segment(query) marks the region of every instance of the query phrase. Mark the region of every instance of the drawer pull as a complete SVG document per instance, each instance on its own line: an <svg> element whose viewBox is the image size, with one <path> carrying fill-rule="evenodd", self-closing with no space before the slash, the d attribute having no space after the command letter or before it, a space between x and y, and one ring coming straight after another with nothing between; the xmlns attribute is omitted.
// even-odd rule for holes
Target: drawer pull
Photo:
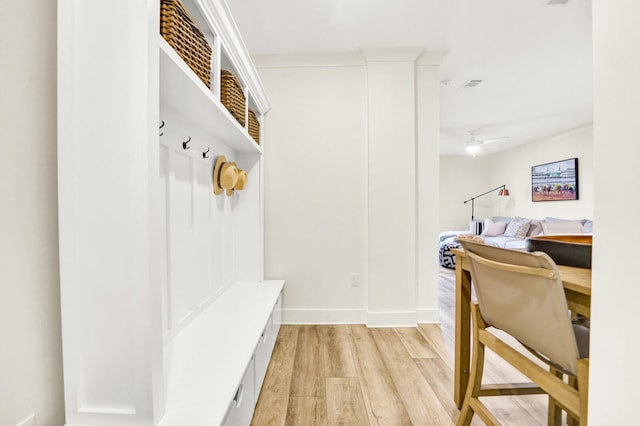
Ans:
<svg viewBox="0 0 640 426"><path fill-rule="evenodd" d="M244 387L241 383L238 387L238 388L233 400L237 408L238 407L239 407L242 401Z"/></svg>

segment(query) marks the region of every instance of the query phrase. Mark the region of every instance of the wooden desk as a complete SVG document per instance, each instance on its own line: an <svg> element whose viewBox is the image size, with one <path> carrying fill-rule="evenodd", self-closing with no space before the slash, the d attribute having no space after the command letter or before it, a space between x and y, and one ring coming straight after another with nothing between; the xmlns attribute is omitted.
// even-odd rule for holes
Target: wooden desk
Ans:
<svg viewBox="0 0 640 426"><path fill-rule="evenodd" d="M468 260L462 248L451 250L456 256L455 322L454 387L454 400L459 409L462 406L469 378L471 348L470 343L470 328L471 276ZM559 270L565 291L569 308L574 312L590 318L591 280L591 270L587 269L558 265Z"/></svg>

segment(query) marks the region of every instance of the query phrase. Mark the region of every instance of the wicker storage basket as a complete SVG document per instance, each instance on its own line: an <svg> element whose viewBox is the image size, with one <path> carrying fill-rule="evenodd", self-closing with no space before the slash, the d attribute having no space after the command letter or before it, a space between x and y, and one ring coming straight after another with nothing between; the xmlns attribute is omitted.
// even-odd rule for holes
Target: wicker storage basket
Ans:
<svg viewBox="0 0 640 426"><path fill-rule="evenodd" d="M221 90L220 97L222 103L243 127L246 121L245 108L245 99L243 89L235 75L229 71L222 69L221 72Z"/></svg>
<svg viewBox="0 0 640 426"><path fill-rule="evenodd" d="M179 0L161 0L160 29L161 35L203 82L206 86L210 88L211 82L210 72L211 68L211 60L212 50L200 29Z"/></svg>
<svg viewBox="0 0 640 426"><path fill-rule="evenodd" d="M260 132L260 124L255 113L252 109L248 109L248 131L249 135L253 138L255 142L259 144Z"/></svg>

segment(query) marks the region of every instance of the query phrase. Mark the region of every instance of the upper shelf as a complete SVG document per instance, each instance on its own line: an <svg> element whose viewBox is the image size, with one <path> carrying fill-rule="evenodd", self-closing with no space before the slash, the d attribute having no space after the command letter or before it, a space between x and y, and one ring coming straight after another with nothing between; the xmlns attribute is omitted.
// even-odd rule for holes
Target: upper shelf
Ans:
<svg viewBox="0 0 640 426"><path fill-rule="evenodd" d="M165 105L189 117L193 122L197 123L215 138L235 151L262 154L262 149L249 135L246 129L242 127L213 94L162 37L158 35L160 51L160 106Z"/></svg>

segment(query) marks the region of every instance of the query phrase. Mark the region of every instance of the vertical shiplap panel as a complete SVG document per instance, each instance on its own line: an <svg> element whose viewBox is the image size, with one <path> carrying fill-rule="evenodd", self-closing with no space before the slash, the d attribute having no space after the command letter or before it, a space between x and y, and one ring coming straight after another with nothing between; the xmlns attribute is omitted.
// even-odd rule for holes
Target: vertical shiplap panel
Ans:
<svg viewBox="0 0 640 426"><path fill-rule="evenodd" d="M209 265L211 257L211 245L210 236L211 232L210 213L210 194L213 195L211 187L211 165L201 161L193 161L194 173L193 187L194 201L194 209L193 213L194 221L194 277L193 300L197 306L201 306L211 298L212 292L211 269Z"/></svg>
<svg viewBox="0 0 640 426"><path fill-rule="evenodd" d="M223 228L224 241L223 252L223 284L226 286L230 284L233 280L235 275L235 264L234 260L235 246L235 234L233 224L233 216L234 208L233 203L234 199L226 195L220 195L226 198L224 199Z"/></svg>
<svg viewBox="0 0 640 426"><path fill-rule="evenodd" d="M262 242L257 236L261 235L262 230L261 226L260 187L260 164L259 159L252 155L238 156L238 165L248 173L248 180L244 190L236 192L234 196L235 209L233 221L235 242L235 259L237 275L236 279L241 281L248 280L260 280L262 276L261 268Z"/></svg>
<svg viewBox="0 0 640 426"><path fill-rule="evenodd" d="M211 208L210 213L211 230L210 237L210 245L211 249L210 262L213 289L214 296L224 289L224 276L223 272L224 258L224 217L225 195L213 195L210 204Z"/></svg>
<svg viewBox="0 0 640 426"><path fill-rule="evenodd" d="M170 152L165 146L160 146L159 153L159 187L160 185L158 205L162 210L157 213L159 223L158 232L162 235L157 235L157 240L160 241L161 246L159 250L160 254L160 265L157 266L160 270L161 299L162 323L162 329L163 333L169 330L169 270L168 235L169 231L168 224L168 217L169 169Z"/></svg>
<svg viewBox="0 0 640 426"><path fill-rule="evenodd" d="M168 204L169 214L169 263L170 267L169 284L170 307L169 324L170 328L174 328L189 317L193 310L193 303L190 289L194 280L193 261L193 225L192 160L186 156L172 152L170 162L170 175Z"/></svg>

